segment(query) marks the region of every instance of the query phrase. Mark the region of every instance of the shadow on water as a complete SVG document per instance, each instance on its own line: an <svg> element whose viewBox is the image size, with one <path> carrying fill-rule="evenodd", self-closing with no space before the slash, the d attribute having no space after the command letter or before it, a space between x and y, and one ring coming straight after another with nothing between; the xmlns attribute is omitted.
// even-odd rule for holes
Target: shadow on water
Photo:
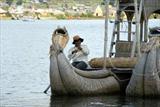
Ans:
<svg viewBox="0 0 160 107"><path fill-rule="evenodd" d="M137 98L133 98L122 96L100 96L84 97L56 97L52 96L50 99L50 107L160 107L160 99L145 99Z"/></svg>

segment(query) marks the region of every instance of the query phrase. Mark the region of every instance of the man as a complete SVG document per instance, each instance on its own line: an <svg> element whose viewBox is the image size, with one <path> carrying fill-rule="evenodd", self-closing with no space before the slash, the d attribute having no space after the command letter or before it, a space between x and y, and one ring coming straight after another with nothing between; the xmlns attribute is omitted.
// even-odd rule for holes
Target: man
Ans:
<svg viewBox="0 0 160 107"><path fill-rule="evenodd" d="M88 57L89 51L86 45L81 45L81 44L83 41L83 39L81 38L77 35L73 37L73 44L76 45L69 50L68 58L71 60L72 60L72 65L77 68L82 70L86 69L88 65L87 66L88 61Z"/></svg>

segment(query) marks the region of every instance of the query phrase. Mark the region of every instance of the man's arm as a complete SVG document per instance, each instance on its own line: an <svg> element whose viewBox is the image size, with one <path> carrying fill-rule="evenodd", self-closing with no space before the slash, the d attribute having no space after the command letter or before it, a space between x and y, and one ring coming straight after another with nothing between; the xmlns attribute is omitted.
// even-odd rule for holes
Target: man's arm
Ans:
<svg viewBox="0 0 160 107"><path fill-rule="evenodd" d="M77 49L73 48L71 48L68 53L68 58L70 59L74 58L72 57L76 55L75 54L79 51Z"/></svg>
<svg viewBox="0 0 160 107"><path fill-rule="evenodd" d="M83 54L88 55L89 54L89 50L87 46L85 45L84 44L81 48L81 52L82 50Z"/></svg>

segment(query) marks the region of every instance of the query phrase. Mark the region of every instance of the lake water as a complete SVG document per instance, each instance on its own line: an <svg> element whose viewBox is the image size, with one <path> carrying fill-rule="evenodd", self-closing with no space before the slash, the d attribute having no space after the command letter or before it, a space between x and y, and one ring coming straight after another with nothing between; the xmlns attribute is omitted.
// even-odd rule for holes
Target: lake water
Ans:
<svg viewBox="0 0 160 107"><path fill-rule="evenodd" d="M2 21L1 19L0 24L0 106L3 107L150 107L152 104L152 107L160 107L160 99L150 99L132 98L121 96L105 96L83 97L51 97L50 91L48 91L48 94L44 94L43 92L49 84L49 49L51 42L51 36L54 30L59 26L65 26L67 29L70 36L70 40L65 49L65 54L72 45L72 37L77 34L84 38L84 44L87 44L90 50L90 54L89 59L96 57L101 57L103 54L104 29L104 20L54 20L36 21L24 22L20 20L10 21ZM149 26L160 26L160 19L156 20L150 20ZM109 23L109 35L113 34L112 33L113 24ZM120 26L125 30L127 29L126 22ZM125 36L121 38L125 40Z"/></svg>

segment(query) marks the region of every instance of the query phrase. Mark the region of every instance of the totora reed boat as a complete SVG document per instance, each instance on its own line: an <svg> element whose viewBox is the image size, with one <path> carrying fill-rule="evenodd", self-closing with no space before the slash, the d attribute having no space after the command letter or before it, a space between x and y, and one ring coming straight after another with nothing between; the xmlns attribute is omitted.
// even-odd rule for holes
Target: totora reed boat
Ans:
<svg viewBox="0 0 160 107"><path fill-rule="evenodd" d="M152 13L160 15L160 0L116 0L116 9L115 20L109 22L114 23L109 52L109 58L106 53L107 52L108 30L108 26L109 0L105 0L106 9L105 26L104 49L104 56L99 58L94 58L89 61L89 63L92 68L84 70L80 70L72 66L69 61L64 54L63 51L68 42L69 38L66 28L58 28L53 32L52 39L52 44L50 48L50 81L51 91L53 95L86 95L109 94L113 94L120 93L125 94L129 96L152 97L160 97L160 25L152 29L148 27L148 20ZM121 31L121 26L122 22L128 22L127 31ZM122 11L124 12L127 18L127 21L125 21L120 18ZM121 33L127 33L126 40L121 40ZM132 27L135 23L135 32L132 31ZM148 29L150 29L150 34L148 33Z"/></svg>
<svg viewBox="0 0 160 107"><path fill-rule="evenodd" d="M64 28L57 28L54 32L52 36L52 44L50 50L50 79L51 91L53 95L67 95L65 94L72 95L87 95L106 94L113 94L118 93L125 90L126 86L127 83L128 85L129 79L128 77L132 76L131 75L131 70L129 69L123 70L123 75L125 72L126 76L127 77L121 76L121 75L120 69L118 73L116 69L107 68L109 69L92 69L80 70L72 66L69 61L66 57L63 52L63 49L68 41L68 34L66 29Z"/></svg>

